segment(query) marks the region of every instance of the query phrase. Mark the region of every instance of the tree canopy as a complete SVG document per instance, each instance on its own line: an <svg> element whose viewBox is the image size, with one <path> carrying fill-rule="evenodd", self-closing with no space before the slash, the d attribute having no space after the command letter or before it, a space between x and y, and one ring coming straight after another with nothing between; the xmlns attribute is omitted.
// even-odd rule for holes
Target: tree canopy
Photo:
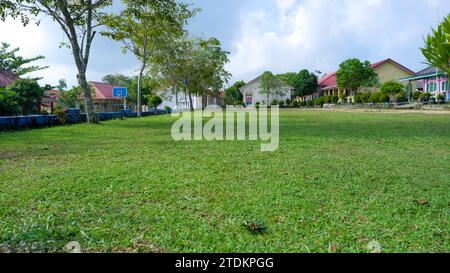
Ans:
<svg viewBox="0 0 450 273"><path fill-rule="evenodd" d="M291 72L277 75L278 78L283 81L294 87L293 96L296 97L309 95L317 91L318 83L318 78L316 74L308 71L305 68L297 73Z"/></svg>
<svg viewBox="0 0 450 273"><path fill-rule="evenodd" d="M9 17L15 19L20 19L24 26L28 25L31 20L43 15L49 17L58 24L69 41L63 44L72 50L72 55L78 71L77 78L85 99L86 113L88 122L96 122L93 102L86 77L86 73L91 51L92 43L96 34L95 28L99 26L101 19L104 15L102 9L112 4L112 0L88 0L74 1L52 0L2 0L0 3L0 19L4 21Z"/></svg>
<svg viewBox="0 0 450 273"><path fill-rule="evenodd" d="M421 50L423 54L426 59L428 64L436 67L447 73L447 75L450 75L450 14L445 17L443 22L439 25L437 29L432 29L432 32L424 39L425 45Z"/></svg>
<svg viewBox="0 0 450 273"><path fill-rule="evenodd" d="M377 75L373 69L372 69L369 61L362 62L358 59L354 58L355 59L349 59L341 63L336 75L337 84L339 88L355 91L362 87L367 87L374 86L378 83L378 79Z"/></svg>
<svg viewBox="0 0 450 273"><path fill-rule="evenodd" d="M35 57L29 58L22 57L17 55L19 48L15 48L11 49L10 44L6 43L1 43L0 50L0 69L6 70L10 71L19 77L29 73L41 70L48 68L48 66L43 67L36 65L27 66L27 65L36 61L44 59L46 57L40 55Z"/></svg>
<svg viewBox="0 0 450 273"><path fill-rule="evenodd" d="M274 76L272 72L268 71L267 71L262 74L260 81L260 94L264 94L268 97L267 98L266 104L269 105L270 104L269 99L270 99L270 95L274 96L279 95L283 95L279 93L280 88L282 84L281 80L280 80L275 76Z"/></svg>
<svg viewBox="0 0 450 273"><path fill-rule="evenodd" d="M239 89L247 84L243 81L239 81L230 86L229 88L225 89L224 96L224 100L226 104L231 105L235 105L243 102L243 96Z"/></svg>
<svg viewBox="0 0 450 273"><path fill-rule="evenodd" d="M188 19L195 15L196 10L191 10L187 4L175 0L157 1L145 1L123 0L125 7L119 14L110 14L103 17L103 23L107 26L108 30L102 32L102 35L106 36L116 41L120 41L123 45L123 52L131 51L140 62L140 67L138 76L137 93L137 100L138 116L141 116L141 109L142 87L141 78L151 62L153 63L160 59L156 55L168 55L170 58L169 52L165 51L165 45L183 36L186 32L184 27Z"/></svg>

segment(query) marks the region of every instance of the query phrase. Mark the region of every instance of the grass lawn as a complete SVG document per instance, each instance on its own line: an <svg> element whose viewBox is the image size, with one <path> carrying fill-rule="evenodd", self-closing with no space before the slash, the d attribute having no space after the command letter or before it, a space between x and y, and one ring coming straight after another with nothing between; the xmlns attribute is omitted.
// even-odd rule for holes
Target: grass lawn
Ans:
<svg viewBox="0 0 450 273"><path fill-rule="evenodd" d="M169 134L174 118L163 116L105 122L97 126L81 125L15 132L0 133L0 242L21 250L58 251L69 241L78 241L85 252L123 251L214 252L327 252L335 247L337 252L367 252L367 244L374 239L381 244L383 252L450 252L450 115L325 112L285 110L280 113L280 149L272 153L261 153L259 142L228 142L224 141L174 142ZM263 222L268 230L263 234L251 234L242 223L252 220ZM428 204L416 204L416 200L425 200Z"/></svg>

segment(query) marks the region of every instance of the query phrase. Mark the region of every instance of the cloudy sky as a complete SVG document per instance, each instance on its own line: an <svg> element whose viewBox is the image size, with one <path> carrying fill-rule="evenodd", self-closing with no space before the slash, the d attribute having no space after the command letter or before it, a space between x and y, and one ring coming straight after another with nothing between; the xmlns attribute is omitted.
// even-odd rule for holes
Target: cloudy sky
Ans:
<svg viewBox="0 0 450 273"><path fill-rule="evenodd" d="M441 18L450 12L450 1L446 0L189 0L203 11L190 21L188 28L193 35L214 36L221 40L225 49L231 53L228 69L233 75L233 80L250 80L267 70L277 73L300 70L305 68L315 71L330 72L336 69L343 60L354 57L375 62L387 58L391 58L416 71L425 67L419 48L423 43L422 38L438 21L438 5ZM15 47L20 47L22 54L28 57L42 55L47 57L39 64L51 66L47 70L39 72L38 76L45 76L40 84L56 84L58 79L65 78L71 86L76 84L76 72L70 51L59 47L60 42L67 41L62 32L54 22L44 19L40 26L31 25L25 28L21 26L19 22L9 21L1 23L0 32L1 41L10 43ZM123 55L119 44L98 36L94 42L88 73L88 80L99 81L106 74L115 73L136 74L137 63L132 55ZM119 9L118 1L114 9Z"/></svg>

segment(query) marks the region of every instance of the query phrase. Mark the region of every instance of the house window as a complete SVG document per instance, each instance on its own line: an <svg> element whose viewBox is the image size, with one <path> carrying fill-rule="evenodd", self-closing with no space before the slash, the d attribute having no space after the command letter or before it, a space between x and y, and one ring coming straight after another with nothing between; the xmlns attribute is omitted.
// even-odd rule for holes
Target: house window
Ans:
<svg viewBox="0 0 450 273"><path fill-rule="evenodd" d="M444 81L446 82L442 82L441 85L441 91L446 91L450 90L450 82L448 81Z"/></svg>

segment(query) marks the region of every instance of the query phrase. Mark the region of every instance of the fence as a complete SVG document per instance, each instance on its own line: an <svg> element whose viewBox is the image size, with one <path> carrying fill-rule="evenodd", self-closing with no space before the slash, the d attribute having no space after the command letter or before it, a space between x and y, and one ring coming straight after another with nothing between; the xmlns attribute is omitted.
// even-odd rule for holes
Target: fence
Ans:
<svg viewBox="0 0 450 273"><path fill-rule="evenodd" d="M86 114L80 113L80 109L69 109L64 115L63 117L56 115L41 115L19 116L0 117L0 130L13 130L37 128L56 126L66 124L73 124L87 122ZM131 112L131 110L122 110L119 112L102 112L96 113L97 119L101 121L137 117L137 113ZM159 115L169 113L165 110L150 110L141 114L144 116Z"/></svg>

